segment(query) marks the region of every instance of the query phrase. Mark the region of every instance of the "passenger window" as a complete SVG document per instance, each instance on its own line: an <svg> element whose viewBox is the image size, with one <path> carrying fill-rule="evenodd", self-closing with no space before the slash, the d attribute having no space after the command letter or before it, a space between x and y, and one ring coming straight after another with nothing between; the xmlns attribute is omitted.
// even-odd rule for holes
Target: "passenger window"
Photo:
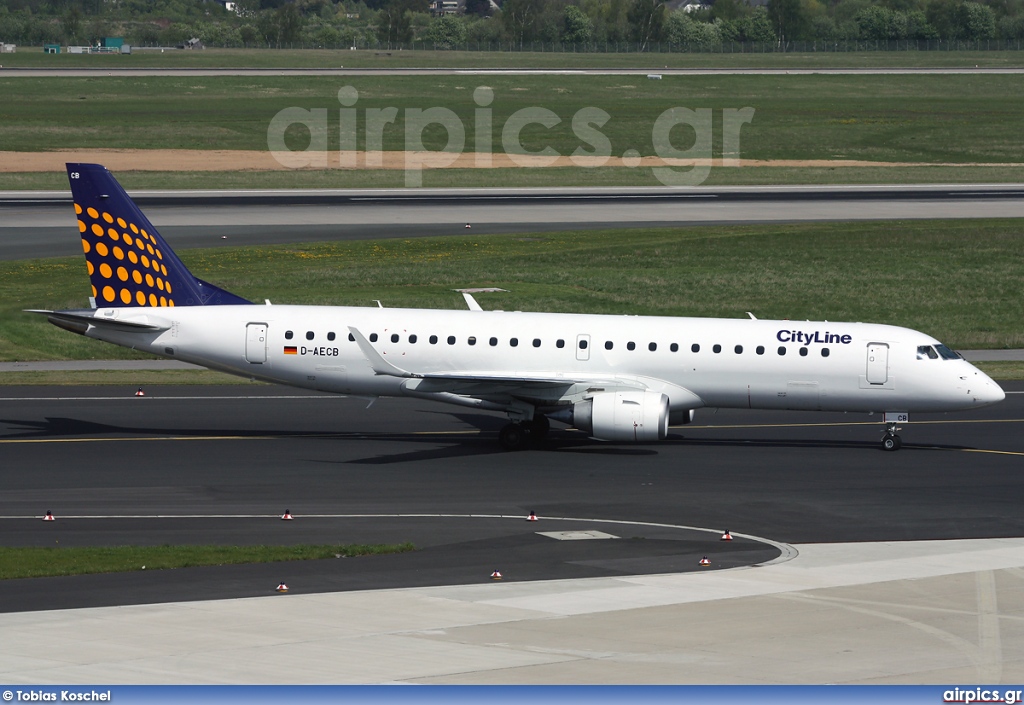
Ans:
<svg viewBox="0 0 1024 705"><path fill-rule="evenodd" d="M448 336L447 341L448 345L454 345L456 341L456 340L455 336Z"/></svg>
<svg viewBox="0 0 1024 705"><path fill-rule="evenodd" d="M587 349L588 345L588 341L585 339L580 339L578 343L578 345L579 349L583 350Z"/></svg>
<svg viewBox="0 0 1024 705"><path fill-rule="evenodd" d="M829 357L830 353L830 352L829 348L822 348L821 351L821 356L824 357Z"/></svg>
<svg viewBox="0 0 1024 705"><path fill-rule="evenodd" d="M694 353L698 353L700 350L700 345L695 343L691 345L691 351Z"/></svg>
<svg viewBox="0 0 1024 705"><path fill-rule="evenodd" d="M511 338L509 343L511 347L517 347L518 345L518 338Z"/></svg>
<svg viewBox="0 0 1024 705"><path fill-rule="evenodd" d="M293 331L289 330L285 332L285 339L290 340L293 338Z"/></svg>
<svg viewBox="0 0 1024 705"><path fill-rule="evenodd" d="M556 348L560 348L558 349L564 348L565 344L565 343L564 339L558 339L556 342Z"/></svg>
<svg viewBox="0 0 1024 705"><path fill-rule="evenodd" d="M416 334L411 334L408 339L410 344L414 344L417 342L418 338Z"/></svg>
<svg viewBox="0 0 1024 705"><path fill-rule="evenodd" d="M337 335L333 332L328 332L327 336L327 340L330 341L334 341Z"/></svg>
<svg viewBox="0 0 1024 705"><path fill-rule="evenodd" d="M605 349L608 350L612 350L614 346L613 342L611 341L606 341L604 345Z"/></svg>
<svg viewBox="0 0 1024 705"><path fill-rule="evenodd" d="M757 346L756 350L755 351L757 355L762 355L766 352L764 346Z"/></svg>
<svg viewBox="0 0 1024 705"><path fill-rule="evenodd" d="M532 343L534 348L539 348L541 345L541 339L533 339Z"/></svg>
<svg viewBox="0 0 1024 705"><path fill-rule="evenodd" d="M468 344L471 346L475 346L477 340L475 336L470 336L467 340Z"/></svg>
<svg viewBox="0 0 1024 705"><path fill-rule="evenodd" d="M712 349L715 354L720 353L723 347L719 344L715 344Z"/></svg>
<svg viewBox="0 0 1024 705"><path fill-rule="evenodd" d="M400 338L401 337L397 334L392 334L391 337L391 342L394 343L398 343Z"/></svg>
<svg viewBox="0 0 1024 705"><path fill-rule="evenodd" d="M657 350L657 344L653 342L650 342L648 348L649 346L649 351L653 351L652 352Z"/></svg>
<svg viewBox="0 0 1024 705"><path fill-rule="evenodd" d="M808 349L805 347L800 347L799 352L800 356L805 357L806 357L808 353Z"/></svg>
<svg viewBox="0 0 1024 705"><path fill-rule="evenodd" d="M735 353L738 354L742 354L743 350L743 346L741 345L736 345L734 349Z"/></svg>
<svg viewBox="0 0 1024 705"><path fill-rule="evenodd" d="M310 341L314 339L314 332L310 331L307 331L305 336L307 340L311 340Z"/></svg>
<svg viewBox="0 0 1024 705"><path fill-rule="evenodd" d="M631 341L627 343L627 349L631 351L635 350L636 345L634 344L636 343Z"/></svg>
<svg viewBox="0 0 1024 705"><path fill-rule="evenodd" d="M433 345L438 343L438 336L432 334L429 338L429 343Z"/></svg>
<svg viewBox="0 0 1024 705"><path fill-rule="evenodd" d="M679 345L676 343L672 343L670 346L670 351L674 353L679 351Z"/></svg>
<svg viewBox="0 0 1024 705"><path fill-rule="evenodd" d="M378 339L378 335L375 333L371 333L369 337L369 341L372 342L376 342Z"/></svg>
<svg viewBox="0 0 1024 705"><path fill-rule="evenodd" d="M786 353L786 347L781 345L778 349L778 355L783 357Z"/></svg>
<svg viewBox="0 0 1024 705"><path fill-rule="evenodd" d="M495 337L491 337L489 340L489 345L493 347L493 346L497 346L499 340Z"/></svg>

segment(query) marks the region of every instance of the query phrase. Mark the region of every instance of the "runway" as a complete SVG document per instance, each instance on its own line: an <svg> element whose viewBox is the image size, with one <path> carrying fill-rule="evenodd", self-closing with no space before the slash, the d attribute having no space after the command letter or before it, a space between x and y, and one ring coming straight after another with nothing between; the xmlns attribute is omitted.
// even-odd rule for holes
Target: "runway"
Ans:
<svg viewBox="0 0 1024 705"><path fill-rule="evenodd" d="M1018 497L1024 495L1024 393L1009 394L1006 402L978 413L920 416L904 432L904 449L894 454L878 450L879 419L860 415L701 410L694 425L676 428L667 442L637 445L592 442L573 430L555 431L544 450L502 453L494 440L504 417L409 400L381 399L368 411L364 401L255 384L249 387L153 387L143 399L117 388L5 388L0 404L0 444L6 463L0 479L0 528L8 545L387 543L413 541L421 550L411 554L327 561L0 582L0 612L257 596L284 580L298 593L480 583L498 568L510 582L700 571L699 557L710 555L713 570L785 559L788 544L933 540L1024 536ZM619 539L559 541L536 532L601 531ZM718 541L725 528L738 535L731 544ZM47 510L59 518L51 524L38 520ZM524 520L531 509L543 518L536 524ZM278 519L286 508L297 518L290 523ZM1007 383L1010 391L1024 392L1024 383Z"/></svg>
<svg viewBox="0 0 1024 705"><path fill-rule="evenodd" d="M418 552L383 557L8 581L0 584L0 679L13 683L824 683L1014 683L1024 678L1024 539L1019 499L1024 493L1024 383L1006 383L1007 401L975 413L913 417L898 454L878 450L879 426L863 415L701 410L691 426L675 428L668 442L635 446L592 442L569 430L554 430L547 448L516 453L498 451L492 437L503 418L414 401L381 399L368 411L361 400L304 393L270 386L151 388L143 399L119 388L6 388L0 401L0 528L8 545L412 541ZM557 541L539 532L601 531L620 538ZM719 542L717 531L729 528L737 539ZM272 594L282 580L292 589L286 596ZM286 507L296 518L289 523L277 518ZM48 509L58 517L53 523L38 519ZM495 568L505 575L499 584L488 579ZM711 568L696 565L700 555L709 555Z"/></svg>
<svg viewBox="0 0 1024 705"><path fill-rule="evenodd" d="M531 233L600 228L659 227L706 224L907 219L1020 217L1024 210L1024 185L1018 184L955 185L787 187L737 187L678 189L441 189L339 190L323 191L141 192L132 194L154 224L177 250L195 247L247 246L318 241L512 233ZM0 260L80 254L80 245L73 235L75 224L68 195L60 192L9 192L0 194Z"/></svg>

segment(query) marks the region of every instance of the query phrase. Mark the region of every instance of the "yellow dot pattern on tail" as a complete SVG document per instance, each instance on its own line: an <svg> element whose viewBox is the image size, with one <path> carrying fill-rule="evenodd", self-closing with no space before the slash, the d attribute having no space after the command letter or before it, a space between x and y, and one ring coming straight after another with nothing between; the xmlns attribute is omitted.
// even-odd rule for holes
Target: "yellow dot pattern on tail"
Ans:
<svg viewBox="0 0 1024 705"><path fill-rule="evenodd" d="M162 262L164 256L156 239L144 229L117 217L116 227L110 227L116 220L111 214L90 208L84 210L76 202L75 206L83 249L88 261L90 277L97 296L97 306L129 305L134 302L155 307L172 307L176 305L173 289L166 266Z"/></svg>

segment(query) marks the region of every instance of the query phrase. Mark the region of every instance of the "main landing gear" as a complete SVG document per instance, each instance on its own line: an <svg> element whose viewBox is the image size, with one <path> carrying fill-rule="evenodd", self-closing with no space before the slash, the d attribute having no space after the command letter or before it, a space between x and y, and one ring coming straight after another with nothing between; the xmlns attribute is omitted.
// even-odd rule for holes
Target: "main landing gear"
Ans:
<svg viewBox="0 0 1024 705"><path fill-rule="evenodd" d="M550 423L547 417L542 414L536 414L531 421L515 422L507 424L499 431L499 443L506 450L518 450L528 447L535 447L541 444L546 437L550 428Z"/></svg>
<svg viewBox="0 0 1024 705"><path fill-rule="evenodd" d="M892 412L886 412L884 420L886 425L886 429L881 442L882 449L886 451L896 451L900 449L902 444L901 437L896 433L901 429L896 425L900 422L905 422L909 420L908 414L901 412L896 413Z"/></svg>

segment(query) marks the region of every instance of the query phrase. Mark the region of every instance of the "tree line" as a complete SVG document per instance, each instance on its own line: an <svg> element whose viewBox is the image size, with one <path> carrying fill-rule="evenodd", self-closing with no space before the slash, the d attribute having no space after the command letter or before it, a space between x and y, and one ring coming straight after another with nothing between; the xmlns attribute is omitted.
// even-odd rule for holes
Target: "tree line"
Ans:
<svg viewBox="0 0 1024 705"><path fill-rule="evenodd" d="M8 0L0 6L0 40L23 44L86 44L107 36L121 36L134 45L175 45L195 36L212 46L400 46L422 41L441 49L496 44L526 47L536 42L588 47L629 42L639 51L659 47L713 48L732 41L784 45L790 41L1024 40L1024 0L765 0L704 0L705 4L671 7L663 0L465 0L459 14L432 17L427 0L239 0L233 12L210 0Z"/></svg>

